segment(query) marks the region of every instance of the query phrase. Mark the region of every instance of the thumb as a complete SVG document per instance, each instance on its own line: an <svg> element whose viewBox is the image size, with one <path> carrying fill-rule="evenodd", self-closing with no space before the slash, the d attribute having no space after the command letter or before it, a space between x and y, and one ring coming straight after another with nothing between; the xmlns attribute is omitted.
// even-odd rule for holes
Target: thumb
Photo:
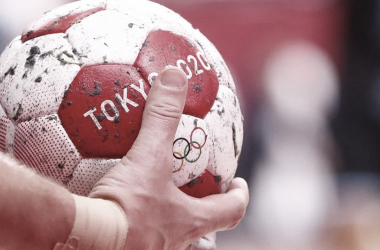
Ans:
<svg viewBox="0 0 380 250"><path fill-rule="evenodd" d="M145 157L154 155L167 156L171 156L172 146L174 138L185 104L188 85L187 78L183 71L173 66L169 66L160 72L150 90L146 103L142 121L142 125L138 136L127 156L131 161L133 158L135 163L142 164L139 160L146 162L146 158L155 159L155 157Z"/></svg>

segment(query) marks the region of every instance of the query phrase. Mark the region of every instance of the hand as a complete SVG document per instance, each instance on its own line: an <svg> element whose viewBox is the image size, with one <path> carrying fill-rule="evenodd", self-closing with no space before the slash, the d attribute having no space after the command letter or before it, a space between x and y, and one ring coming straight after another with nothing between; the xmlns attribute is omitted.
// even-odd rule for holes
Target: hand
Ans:
<svg viewBox="0 0 380 250"><path fill-rule="evenodd" d="M125 212L129 224L129 228L124 249L187 249L199 238L210 233L235 227L244 216L249 199L247 184L243 179L237 178L233 180L227 193L198 199L186 195L176 187L172 179L172 144L184 106L187 92L187 78L182 71L174 67L168 67L158 75L150 91L146 104L141 128L137 140L124 158L96 184L90 195L93 198L101 198L116 201Z"/></svg>

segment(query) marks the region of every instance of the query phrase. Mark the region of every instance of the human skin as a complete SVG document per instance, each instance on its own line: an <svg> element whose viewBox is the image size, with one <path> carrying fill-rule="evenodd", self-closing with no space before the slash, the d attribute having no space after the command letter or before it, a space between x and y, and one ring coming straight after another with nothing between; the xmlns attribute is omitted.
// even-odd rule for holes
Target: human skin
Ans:
<svg viewBox="0 0 380 250"><path fill-rule="evenodd" d="M172 179L172 142L184 107L187 89L187 79L183 72L174 67L167 67L158 75L149 93L143 116L142 126L137 139L125 157L96 184L89 197L115 201L125 213L129 226L124 249L202 249L201 245L191 247L191 243L205 235L218 231L234 228L244 216L249 199L247 184L242 178L235 178L225 194L214 195L199 199L188 196L177 188ZM57 242L66 242L75 222L75 204L72 194L64 188L22 167L12 167L5 159L0 158L0 249L53 249Z"/></svg>

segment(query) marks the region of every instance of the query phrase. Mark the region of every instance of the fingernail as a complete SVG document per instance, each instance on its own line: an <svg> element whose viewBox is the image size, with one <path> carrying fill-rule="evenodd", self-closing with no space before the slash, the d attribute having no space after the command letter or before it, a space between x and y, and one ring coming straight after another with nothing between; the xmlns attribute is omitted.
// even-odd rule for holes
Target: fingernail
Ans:
<svg viewBox="0 0 380 250"><path fill-rule="evenodd" d="M185 84L185 76L181 71L173 69L172 69L165 71L161 80L161 82L162 84L168 87L177 88L182 88Z"/></svg>

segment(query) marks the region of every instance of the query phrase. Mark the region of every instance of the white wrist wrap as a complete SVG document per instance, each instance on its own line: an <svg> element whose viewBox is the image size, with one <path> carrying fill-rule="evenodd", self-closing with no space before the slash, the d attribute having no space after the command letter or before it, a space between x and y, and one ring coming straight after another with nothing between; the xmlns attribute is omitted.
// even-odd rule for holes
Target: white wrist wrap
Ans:
<svg viewBox="0 0 380 250"><path fill-rule="evenodd" d="M76 213L74 225L67 241L65 244L59 243L56 244L54 250L69 250L73 249L78 250L119 250L123 248L128 230L128 223L124 212L119 205L112 201L100 199L96 199L74 195L73 196L75 201Z"/></svg>

